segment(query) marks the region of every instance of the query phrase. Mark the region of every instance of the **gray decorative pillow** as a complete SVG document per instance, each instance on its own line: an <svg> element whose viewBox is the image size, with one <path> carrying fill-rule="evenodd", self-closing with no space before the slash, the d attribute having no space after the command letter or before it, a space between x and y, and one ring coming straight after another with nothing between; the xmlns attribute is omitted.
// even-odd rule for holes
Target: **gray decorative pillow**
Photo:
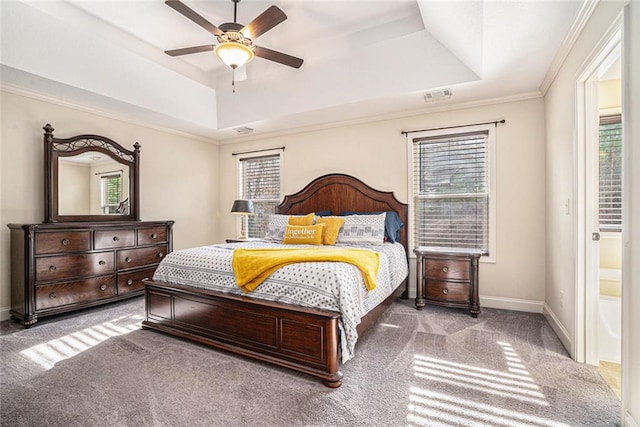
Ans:
<svg viewBox="0 0 640 427"><path fill-rule="evenodd" d="M277 242L281 243L284 238L285 229L288 223L289 215L276 214L272 214L267 217L267 221L266 232L264 238L264 240Z"/></svg>
<svg viewBox="0 0 640 427"><path fill-rule="evenodd" d="M345 222L339 232L336 243L361 244L384 244L386 212L375 215L354 215L344 216Z"/></svg>

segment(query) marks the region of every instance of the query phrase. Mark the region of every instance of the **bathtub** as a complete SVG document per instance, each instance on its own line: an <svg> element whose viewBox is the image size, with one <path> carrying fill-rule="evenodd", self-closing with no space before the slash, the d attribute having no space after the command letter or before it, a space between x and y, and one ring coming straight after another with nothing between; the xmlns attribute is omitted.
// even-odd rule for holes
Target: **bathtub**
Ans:
<svg viewBox="0 0 640 427"><path fill-rule="evenodd" d="M598 341L598 347L599 359L606 362L621 363L621 298L604 295L600 295L599 304Z"/></svg>

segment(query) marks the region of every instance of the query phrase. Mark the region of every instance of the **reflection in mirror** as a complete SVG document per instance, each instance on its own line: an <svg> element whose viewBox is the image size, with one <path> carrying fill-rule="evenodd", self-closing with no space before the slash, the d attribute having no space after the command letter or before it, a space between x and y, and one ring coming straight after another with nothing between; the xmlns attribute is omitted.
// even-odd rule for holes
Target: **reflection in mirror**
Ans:
<svg viewBox="0 0 640 427"><path fill-rule="evenodd" d="M135 142L132 151L106 137L93 134L84 134L66 138L56 138L53 134L54 129L49 123L43 127L44 132L45 166L45 211L44 222L63 222L140 220L139 177L139 164L140 144Z"/></svg>
<svg viewBox="0 0 640 427"><path fill-rule="evenodd" d="M97 151L88 151L81 154L58 158L58 205L59 215L129 215L129 166L114 160L109 156Z"/></svg>

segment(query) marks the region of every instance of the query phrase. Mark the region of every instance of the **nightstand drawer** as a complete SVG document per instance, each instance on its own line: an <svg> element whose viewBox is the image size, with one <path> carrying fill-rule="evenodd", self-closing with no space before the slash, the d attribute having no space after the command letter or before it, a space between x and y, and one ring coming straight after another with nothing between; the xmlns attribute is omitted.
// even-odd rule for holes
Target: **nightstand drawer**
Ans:
<svg viewBox="0 0 640 427"><path fill-rule="evenodd" d="M448 279L465 280L469 280L469 262L467 261L448 259L433 259L425 258L424 263L424 276L430 278Z"/></svg>
<svg viewBox="0 0 640 427"><path fill-rule="evenodd" d="M428 280L428 283L426 287L426 299L438 301L449 302L469 303L470 299L469 294L470 286L466 283L458 283L433 280Z"/></svg>

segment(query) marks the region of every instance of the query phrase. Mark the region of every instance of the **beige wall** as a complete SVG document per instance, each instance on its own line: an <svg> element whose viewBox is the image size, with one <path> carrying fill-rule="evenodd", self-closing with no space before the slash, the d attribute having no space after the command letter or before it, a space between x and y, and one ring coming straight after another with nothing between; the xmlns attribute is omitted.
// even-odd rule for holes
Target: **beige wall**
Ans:
<svg viewBox="0 0 640 427"><path fill-rule="evenodd" d="M577 252L575 231L577 227L574 196L576 173L574 162L574 148L576 133L576 85L579 74L598 43L621 11L623 2L600 2L557 75L545 97L546 154L546 304L549 313L561 330L556 329L568 350L573 351L572 347L575 340L575 297Z"/></svg>
<svg viewBox="0 0 640 427"><path fill-rule="evenodd" d="M545 97L546 147L546 216L547 220L546 237L546 304L555 317L551 321L560 325L566 333L567 347L572 349L575 339L575 292L576 288L575 267L577 262L575 229L577 228L574 215L565 215L565 204L567 200L572 201L576 175L574 167L573 149L576 132L576 80L601 40L629 1L599 2L596 9L556 77ZM640 186L640 174L635 166L640 164L640 72L640 2L632 1L628 10L631 14L625 21L623 88L623 116L625 138L624 161L623 252L622 317L622 415L625 426L640 425L640 330L637 326L640 322L640 312L637 308L640 298L640 251L638 247L640 240L640 198L637 190Z"/></svg>
<svg viewBox="0 0 640 427"><path fill-rule="evenodd" d="M602 115L611 114L616 114L607 110L620 110L622 103L622 96L621 79L612 79L610 80L603 80L598 82L598 97L599 107Z"/></svg>
<svg viewBox="0 0 640 427"><path fill-rule="evenodd" d="M497 249L495 264L483 263L480 268L480 285L481 303L485 306L506 306L522 310L540 311L544 300L544 231L545 227L544 206L544 107L542 98L522 101L359 124L282 136L263 138L237 144L220 146L220 177L236 177L236 157L232 156L233 152L286 146L283 156L283 195L299 191L312 179L327 173L346 173L357 177L377 189L394 192L399 201L408 202L408 173L407 144L401 130L420 129L506 119L506 124L498 126L496 133L497 145ZM220 203L223 213L220 220L221 239L235 236L236 226L234 217L227 213L237 195L237 182L227 179L220 189Z"/></svg>
<svg viewBox="0 0 640 427"><path fill-rule="evenodd" d="M88 214L100 214L99 210L94 213L91 210L91 167L87 164L82 164L60 161L58 171L58 176L59 188L66 190L59 193L58 201L59 205L58 209L60 215Z"/></svg>
<svg viewBox="0 0 640 427"><path fill-rule="evenodd" d="M0 188L0 313L3 319L7 318L10 301L10 263L8 223L41 223L44 217L44 189L42 127L50 122L56 130L53 134L59 137L68 137L79 134L90 133L106 136L132 150L134 142L141 143L141 220L175 220L174 245L176 249L212 243L217 233L218 172L216 167L218 147L211 142L184 135L146 127L25 96L2 91L1 95Z"/></svg>

